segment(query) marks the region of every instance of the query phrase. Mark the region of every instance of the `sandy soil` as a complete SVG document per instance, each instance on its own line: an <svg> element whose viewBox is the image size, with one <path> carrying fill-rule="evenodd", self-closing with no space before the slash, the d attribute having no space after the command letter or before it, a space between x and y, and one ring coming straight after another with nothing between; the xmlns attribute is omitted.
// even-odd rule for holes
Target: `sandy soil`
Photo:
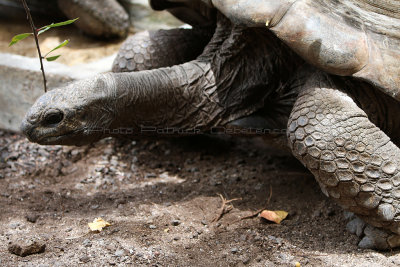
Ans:
<svg viewBox="0 0 400 267"><path fill-rule="evenodd" d="M283 152L271 149L258 139L241 139L206 137L193 137L180 139L149 141L125 141L108 139L91 146L83 148L51 146L44 147L30 143L18 135L0 132L0 266L126 266L294 266L297 261L303 266L398 266L400 262L398 251L381 253L357 248L357 238L346 232L342 210L323 196L313 178L295 159ZM271 187L272 195L268 209L289 211L289 216L281 225L269 224L258 218L239 220L265 205ZM9 245L22 243L32 239L47 246L44 253L24 257L16 256L8 251ZM212 222L219 214L221 201L217 194L221 194L228 199L241 198L233 203L234 208L217 222ZM87 223L100 216L113 225L98 233L89 233Z"/></svg>

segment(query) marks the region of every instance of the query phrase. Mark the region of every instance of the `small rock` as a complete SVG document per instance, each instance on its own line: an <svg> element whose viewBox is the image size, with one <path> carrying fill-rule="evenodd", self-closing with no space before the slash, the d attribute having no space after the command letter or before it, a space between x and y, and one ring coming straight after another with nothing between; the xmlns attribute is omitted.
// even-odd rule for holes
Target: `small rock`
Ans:
<svg viewBox="0 0 400 267"><path fill-rule="evenodd" d="M251 259L248 257L246 256L242 258L243 265L244 264L246 265L249 264Z"/></svg>
<svg viewBox="0 0 400 267"><path fill-rule="evenodd" d="M83 242L83 246L87 247L91 247L92 245L91 241L89 239L85 239Z"/></svg>
<svg viewBox="0 0 400 267"><path fill-rule="evenodd" d="M145 178L156 178L157 177L156 174L152 173L147 173L146 175L145 173Z"/></svg>
<svg viewBox="0 0 400 267"><path fill-rule="evenodd" d="M154 225L149 225L149 228L151 229L155 229L158 228Z"/></svg>
<svg viewBox="0 0 400 267"><path fill-rule="evenodd" d="M11 229L15 229L19 227L20 225L20 223L18 222L14 223L9 224L9 226Z"/></svg>
<svg viewBox="0 0 400 267"><path fill-rule="evenodd" d="M30 241L26 242L22 241L21 243L13 243L8 246L8 251L13 254L23 257L34 254L44 253L46 246L46 244L36 241Z"/></svg>
<svg viewBox="0 0 400 267"><path fill-rule="evenodd" d="M207 224L208 226L208 222L206 220L202 220L201 223L202 224L206 226Z"/></svg>
<svg viewBox="0 0 400 267"><path fill-rule="evenodd" d="M198 238L198 234L197 233L193 233L195 234L192 234L191 238L194 239Z"/></svg>
<svg viewBox="0 0 400 267"><path fill-rule="evenodd" d="M391 263L393 263L397 265L398 266L400 266L400 257L399 255L395 255L388 258L393 262Z"/></svg>
<svg viewBox="0 0 400 267"><path fill-rule="evenodd" d="M355 234L359 237L362 235L365 227L365 222L360 219L361 218L355 217L354 219L347 223L346 228L350 233Z"/></svg>
<svg viewBox="0 0 400 267"><path fill-rule="evenodd" d="M173 240L176 241L180 240L180 237L174 237Z"/></svg>
<svg viewBox="0 0 400 267"><path fill-rule="evenodd" d="M199 172L199 168L195 167L192 168L188 171L193 172Z"/></svg>
<svg viewBox="0 0 400 267"><path fill-rule="evenodd" d="M176 226L180 225L182 223L178 220L173 220L171 223L171 225Z"/></svg>
<svg viewBox="0 0 400 267"><path fill-rule="evenodd" d="M80 256L79 260L84 263L86 263L90 261L90 257L86 255L81 257Z"/></svg>
<svg viewBox="0 0 400 267"><path fill-rule="evenodd" d="M270 235L266 236L272 241L278 244L282 244L283 240L282 238L277 237Z"/></svg>
<svg viewBox="0 0 400 267"><path fill-rule="evenodd" d="M238 248L235 247L231 249L231 253L234 254L236 254L238 252Z"/></svg>
<svg viewBox="0 0 400 267"><path fill-rule="evenodd" d="M96 205L92 205L90 208L93 210L100 208L99 207L99 205L95 204Z"/></svg>
<svg viewBox="0 0 400 267"><path fill-rule="evenodd" d="M125 255L125 251L123 249L118 249L114 254L116 257L120 257Z"/></svg>
<svg viewBox="0 0 400 267"><path fill-rule="evenodd" d="M26 220L29 222L33 223L37 223L36 222L39 217L37 214L27 214L26 216Z"/></svg>

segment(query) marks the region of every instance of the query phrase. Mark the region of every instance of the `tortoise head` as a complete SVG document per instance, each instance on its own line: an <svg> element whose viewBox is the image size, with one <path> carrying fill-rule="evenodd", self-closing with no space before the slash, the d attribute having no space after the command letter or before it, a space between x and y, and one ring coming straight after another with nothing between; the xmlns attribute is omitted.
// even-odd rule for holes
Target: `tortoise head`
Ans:
<svg viewBox="0 0 400 267"><path fill-rule="evenodd" d="M21 131L27 136L30 141L45 145L55 144L68 145L83 145L97 140L102 137L100 133L95 131L96 127L103 127L108 126L113 119L109 101L105 101L105 94L104 90L106 80L102 74L94 78L71 83L64 87L52 90L41 96L29 110L25 116L21 125Z"/></svg>

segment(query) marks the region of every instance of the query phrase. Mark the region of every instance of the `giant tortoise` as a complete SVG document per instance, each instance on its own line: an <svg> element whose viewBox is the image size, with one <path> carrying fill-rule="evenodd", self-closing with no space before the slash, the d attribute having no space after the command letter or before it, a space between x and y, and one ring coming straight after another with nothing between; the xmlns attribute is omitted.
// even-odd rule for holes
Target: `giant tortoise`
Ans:
<svg viewBox="0 0 400 267"><path fill-rule="evenodd" d="M50 17L53 19L59 19L63 16L73 19L78 17L80 18L75 24L84 32L89 35L102 38L123 37L127 35L129 27L129 15L117 0L32 0L26 0L31 12L40 16L45 15ZM0 15L14 16L23 14L22 12L18 12L18 10L23 11L23 6L20 0L0 0Z"/></svg>
<svg viewBox="0 0 400 267"><path fill-rule="evenodd" d="M292 152L314 175L324 194L358 217L352 220L350 229L360 234L360 247L387 249L400 246L400 122L397 116L400 112L400 2L393 0L374 1L370 0L179 0L151 0L152 8L159 10L166 9L176 16L192 24L193 29L141 33L129 39L123 46L112 69L117 73L106 73L53 90L40 97L27 114L20 128L30 140L40 144L83 145L111 135L154 136L164 133L179 135L215 132L222 132L279 137L282 132Z"/></svg>

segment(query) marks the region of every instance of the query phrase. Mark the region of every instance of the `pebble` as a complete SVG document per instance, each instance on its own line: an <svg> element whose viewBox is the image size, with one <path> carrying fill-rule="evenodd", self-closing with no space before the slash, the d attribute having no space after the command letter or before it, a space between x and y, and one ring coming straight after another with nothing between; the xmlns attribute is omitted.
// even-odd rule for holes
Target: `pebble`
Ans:
<svg viewBox="0 0 400 267"><path fill-rule="evenodd" d="M395 256L390 256L389 258L392 262L393 263L397 265L395 266L400 266L400 255L393 255Z"/></svg>
<svg viewBox="0 0 400 267"><path fill-rule="evenodd" d="M267 238L273 241L278 244L282 244L283 240L282 238L278 238L274 236L270 235L266 236L269 237Z"/></svg>
<svg viewBox="0 0 400 267"><path fill-rule="evenodd" d="M90 261L90 257L86 255L81 257L80 256L79 260L84 263L86 263Z"/></svg>
<svg viewBox="0 0 400 267"><path fill-rule="evenodd" d="M155 229L158 228L154 225L149 225L149 228L151 229Z"/></svg>
<svg viewBox="0 0 400 267"><path fill-rule="evenodd" d="M236 254L238 252L238 248L235 247L231 249L231 253L234 254Z"/></svg>
<svg viewBox="0 0 400 267"><path fill-rule="evenodd" d="M91 247L92 245L91 241L89 239L85 239L83 242L83 246L87 247Z"/></svg>
<svg viewBox="0 0 400 267"><path fill-rule="evenodd" d="M247 265L248 264L249 264L251 260L250 257L245 256L242 260L243 264Z"/></svg>
<svg viewBox="0 0 400 267"><path fill-rule="evenodd" d="M195 173L193 172L199 172L199 168L195 167L191 168L190 167L189 172Z"/></svg>
<svg viewBox="0 0 400 267"><path fill-rule="evenodd" d="M26 216L26 220L29 222L33 223L37 223L36 222L39 217L37 214L27 214Z"/></svg>
<svg viewBox="0 0 400 267"><path fill-rule="evenodd" d="M156 174L152 173L147 173L146 175L145 173L145 178L156 178L157 177Z"/></svg>
<svg viewBox="0 0 400 267"><path fill-rule="evenodd" d="M120 257L125 255L125 250L122 249L118 249L114 254L116 257Z"/></svg>
<svg viewBox="0 0 400 267"><path fill-rule="evenodd" d="M180 225L182 223L178 220L173 220L171 223L171 225L176 226Z"/></svg>
<svg viewBox="0 0 400 267"><path fill-rule="evenodd" d="M208 222L206 220L202 220L201 223L202 224L206 226L207 224L208 226Z"/></svg>
<svg viewBox="0 0 400 267"><path fill-rule="evenodd" d="M197 233L193 233L195 234L192 234L191 238L194 239L198 238L198 234Z"/></svg>
<svg viewBox="0 0 400 267"><path fill-rule="evenodd" d="M14 223L9 224L9 226L11 229L15 229L19 227L20 225L20 223L18 222Z"/></svg>
<svg viewBox="0 0 400 267"><path fill-rule="evenodd" d="M11 243L8 247L8 251L13 254L23 257L34 254L44 253L46 247L46 244L43 243L38 241L25 241L23 240L15 243Z"/></svg>

